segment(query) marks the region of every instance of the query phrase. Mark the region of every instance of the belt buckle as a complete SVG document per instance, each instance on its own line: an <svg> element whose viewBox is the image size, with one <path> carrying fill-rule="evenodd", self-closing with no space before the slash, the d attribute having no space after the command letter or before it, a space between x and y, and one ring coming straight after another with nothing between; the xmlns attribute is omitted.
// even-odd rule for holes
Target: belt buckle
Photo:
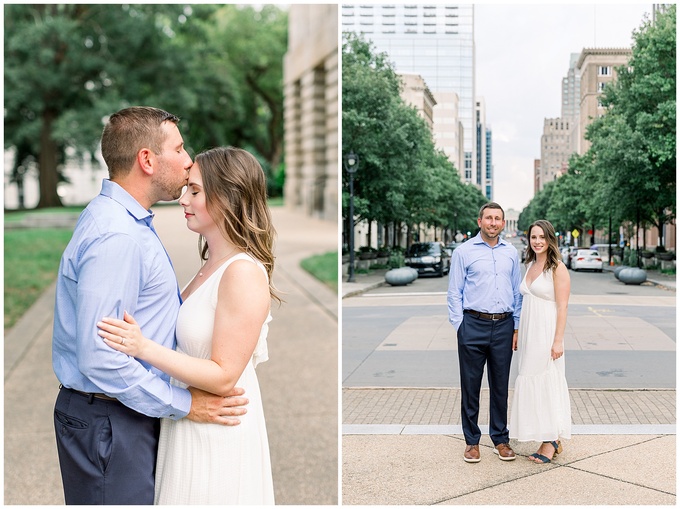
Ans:
<svg viewBox="0 0 680 509"><path fill-rule="evenodd" d="M491 314L491 320L494 321L499 321L501 315L499 314ZM498 318L495 317L499 316L498 317Z"/></svg>

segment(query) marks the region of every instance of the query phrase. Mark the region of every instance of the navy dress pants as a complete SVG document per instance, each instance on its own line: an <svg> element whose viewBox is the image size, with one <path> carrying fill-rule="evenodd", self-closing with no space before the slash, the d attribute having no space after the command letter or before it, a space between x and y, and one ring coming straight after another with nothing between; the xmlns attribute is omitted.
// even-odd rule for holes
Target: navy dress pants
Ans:
<svg viewBox="0 0 680 509"><path fill-rule="evenodd" d="M160 420L143 415L118 402L89 397L66 388L61 388L55 404L54 419L57 446L66 505L152 505L154 500L154 483Z"/></svg>
<svg viewBox="0 0 680 509"><path fill-rule="evenodd" d="M461 324L457 332L461 387L461 412L463 433L467 445L477 445L482 435L478 425L481 387L485 363L487 367L488 384L490 391L490 411L489 434L494 444L508 443L509 437L507 426L508 389L510 368L512 357L512 339L514 331L514 320L512 315L497 321L488 320L465 313Z"/></svg>

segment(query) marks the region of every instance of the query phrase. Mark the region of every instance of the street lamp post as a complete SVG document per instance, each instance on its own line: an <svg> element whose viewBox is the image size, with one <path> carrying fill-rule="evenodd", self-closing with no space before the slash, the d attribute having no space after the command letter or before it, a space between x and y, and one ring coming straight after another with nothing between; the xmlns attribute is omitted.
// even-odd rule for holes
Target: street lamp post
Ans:
<svg viewBox="0 0 680 509"><path fill-rule="evenodd" d="M354 192L353 185L354 175L358 168L359 158L351 151L350 153L344 156L344 163L345 169L349 175L350 200L349 205L349 266L347 282L355 282L354 275Z"/></svg>

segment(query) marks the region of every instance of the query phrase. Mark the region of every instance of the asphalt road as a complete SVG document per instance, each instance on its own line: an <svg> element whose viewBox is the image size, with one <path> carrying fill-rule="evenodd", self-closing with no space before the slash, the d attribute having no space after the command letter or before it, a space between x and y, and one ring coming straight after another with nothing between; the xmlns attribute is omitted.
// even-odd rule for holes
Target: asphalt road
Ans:
<svg viewBox="0 0 680 509"><path fill-rule="evenodd" d="M620 283L611 272L570 272L572 285L567 327L565 338L568 384L572 388L675 388L676 313L674 293L651 285L629 286ZM447 320L446 295L448 277L420 277L415 283L404 287L379 287L360 296L343 300L343 387L459 387L458 361L454 330ZM515 379L517 367L513 361L511 380Z"/></svg>

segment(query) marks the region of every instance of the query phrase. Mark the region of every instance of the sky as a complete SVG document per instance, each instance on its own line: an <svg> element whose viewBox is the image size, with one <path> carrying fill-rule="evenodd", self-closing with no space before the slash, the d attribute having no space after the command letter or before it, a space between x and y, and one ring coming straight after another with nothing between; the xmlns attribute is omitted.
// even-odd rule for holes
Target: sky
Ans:
<svg viewBox="0 0 680 509"><path fill-rule="evenodd" d="M475 4L476 94L485 98L487 126L492 129L494 180L494 200L506 209L522 210L533 197L533 177L534 159L540 159L540 142L545 118L555 118L561 116L561 85L568 72L571 53L580 53L583 48L632 47L632 31L641 27L645 12L651 18L652 4L562 4L504 5Z"/></svg>

